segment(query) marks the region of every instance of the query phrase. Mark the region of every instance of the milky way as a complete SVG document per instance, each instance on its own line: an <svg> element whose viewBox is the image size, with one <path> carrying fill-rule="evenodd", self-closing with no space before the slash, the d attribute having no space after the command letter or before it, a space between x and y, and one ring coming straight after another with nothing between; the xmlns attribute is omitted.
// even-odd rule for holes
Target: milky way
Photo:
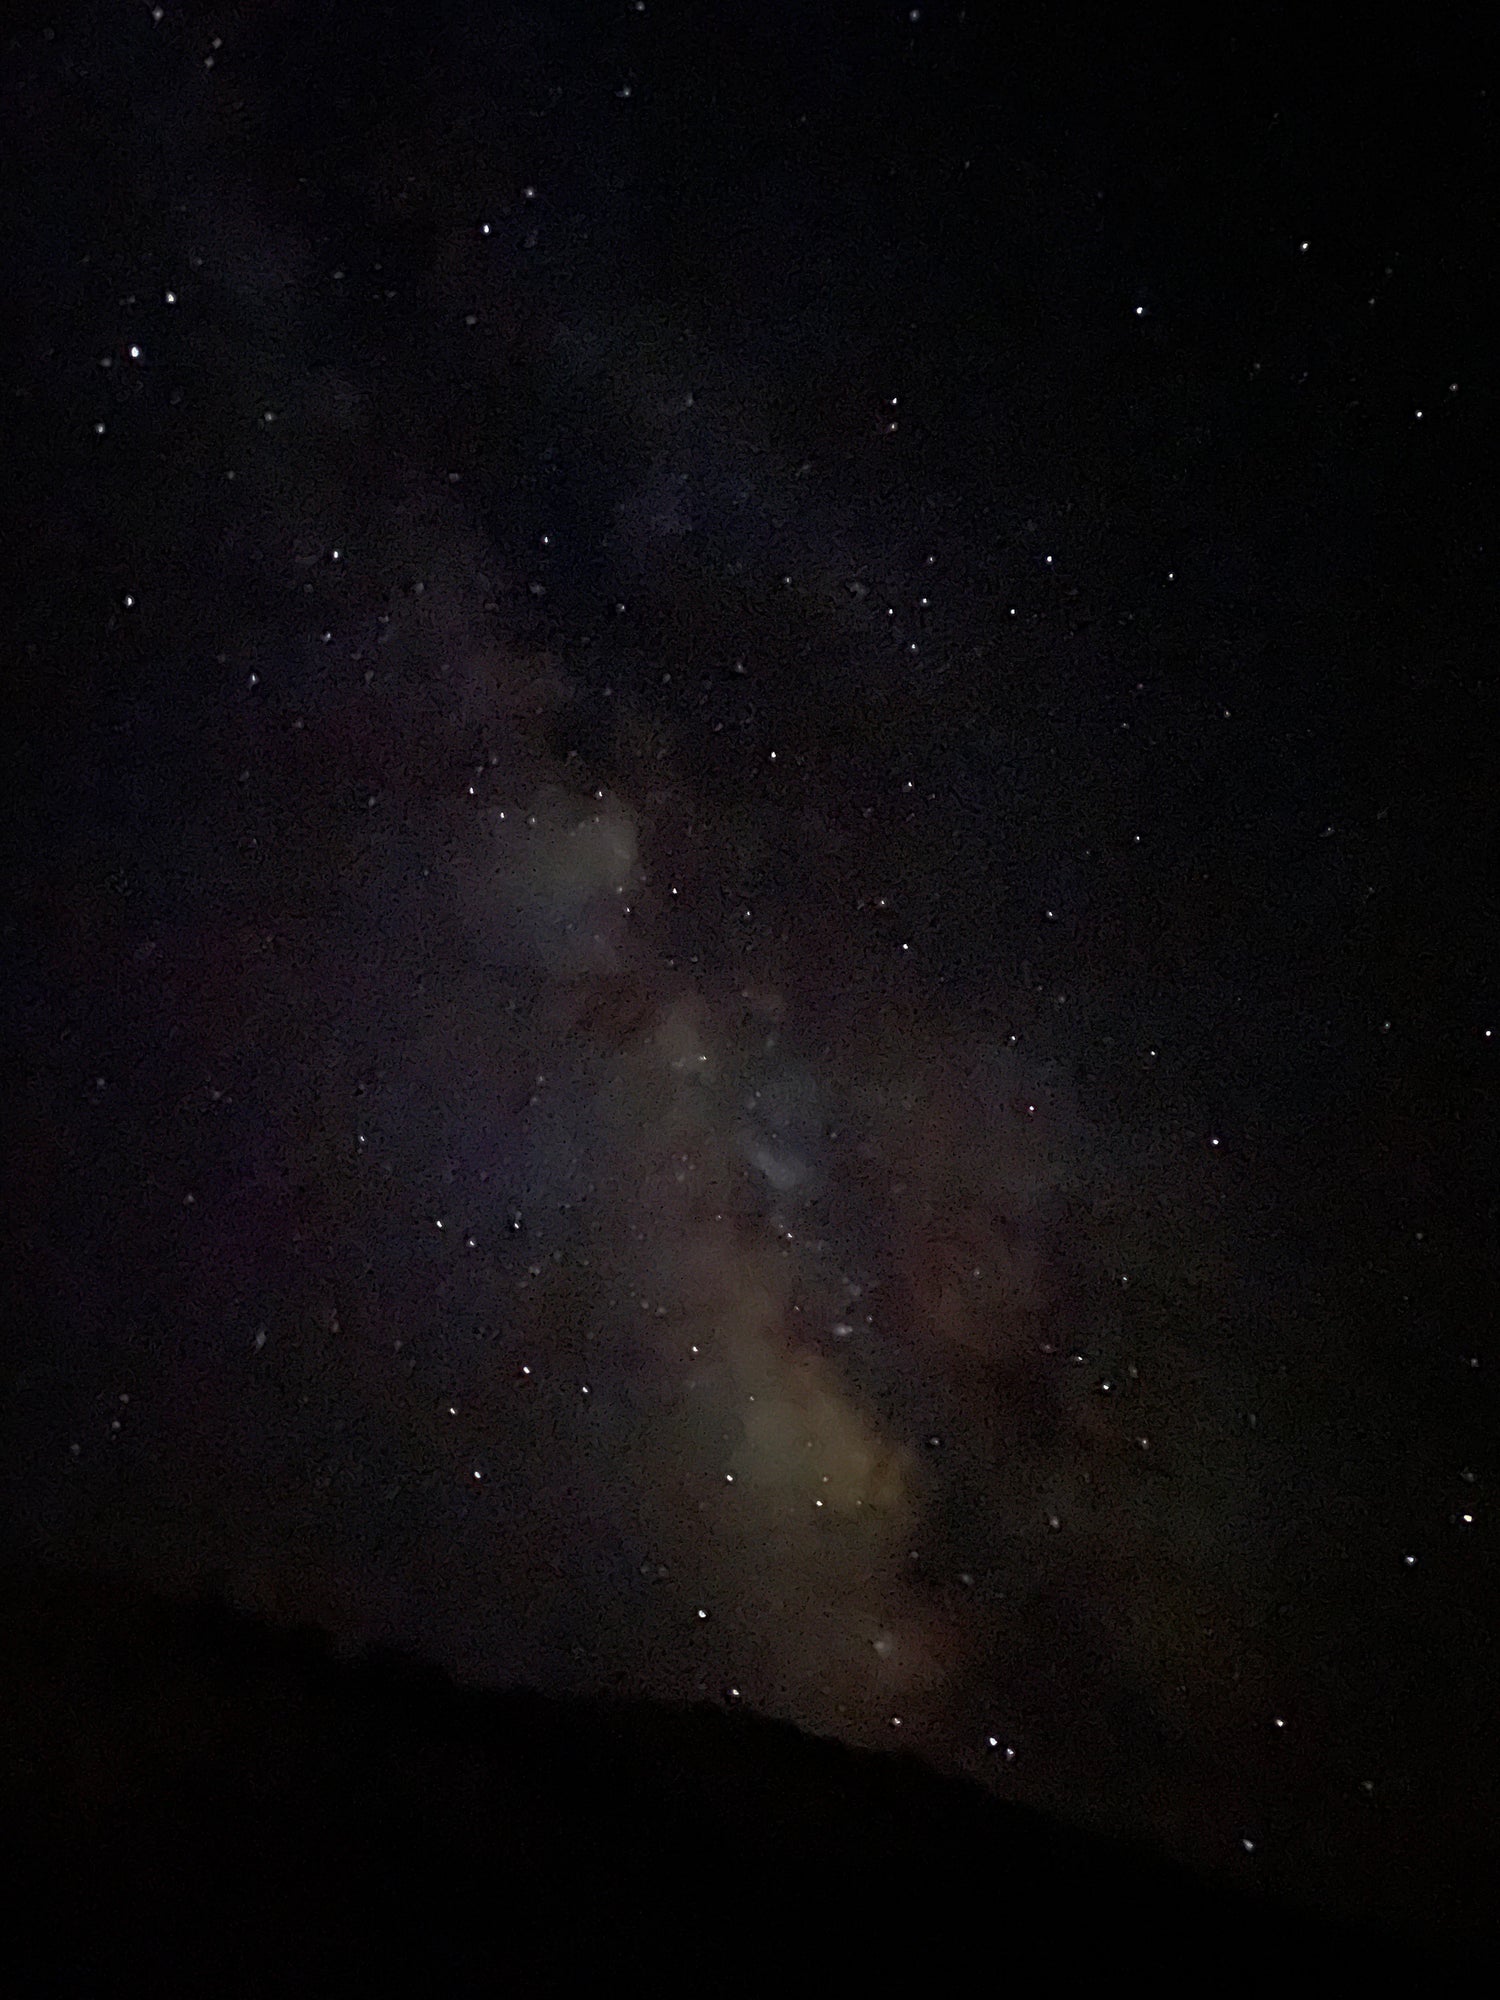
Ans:
<svg viewBox="0 0 1500 2000"><path fill-rule="evenodd" d="M548 745L578 690L497 639L477 595L378 591L355 545L321 569L314 625L349 593L374 599L311 668L262 633L241 640L229 730L256 747L177 894L153 887L153 922L111 941L137 1074L141 1196L172 1332L140 1313L115 1362L130 1428L156 1437L128 1484L134 1536L285 1615L413 1641L484 1677L738 1701L861 1741L913 1740L954 1759L1061 1727L1037 1633L1068 1662L1070 1714L1080 1671L1166 1700L1215 1604L1223 1550L1195 1542L1184 1510L1238 1505L1239 1456L1226 1419L1165 1346L1109 1317L1123 1257L1149 1287L1154 1244L1123 1147L1098 1137L1066 1068L1005 1026L1003 973L991 1020L883 980L852 920L822 906L824 961L808 963L763 931L751 978L700 973L680 945L696 931L648 800L597 784ZM431 536L451 569L471 544L460 510L405 508L404 566L431 576ZM182 1457L211 1496L182 1535L167 1509ZM265 890L228 877L228 855L270 849ZM1204 1425L1207 1473L1175 1452L1171 1426ZM95 1085L119 1116L132 1082L114 1072ZM234 896L236 919L206 923L200 908Z"/></svg>
<svg viewBox="0 0 1500 2000"><path fill-rule="evenodd" d="M1066 116L1049 89L990 102L966 14L892 17L854 63L760 8L733 31L762 92L721 91L652 7L576 34L553 9L395 40L383 12L282 6L201 31L193 10L101 10L17 48L14 126L38 184L5 202L27 299L24 493L39 547L16 651L36 691L14 766L30 812L8 937L19 1139L7 1154L6 1259L25 1311L16 1366L24 1544L416 1652L484 1683L731 1703L975 1772L1011 1795L1164 1838L1203 1864L1368 1906L1411 1888L1398 1797L1442 1827L1471 1789L1454 1714L1476 1712L1484 1376L1458 1221L1484 1206L1442 1151L1493 1089L1474 920L1451 865L1489 809L1448 825L1489 729L1425 723L1480 686L1434 596L1478 544L1456 495L1470 396L1445 320L1393 319L1428 231L1351 197L1338 250L1272 98L1136 77L1134 55ZM1420 493L1437 557L1412 554Z"/></svg>

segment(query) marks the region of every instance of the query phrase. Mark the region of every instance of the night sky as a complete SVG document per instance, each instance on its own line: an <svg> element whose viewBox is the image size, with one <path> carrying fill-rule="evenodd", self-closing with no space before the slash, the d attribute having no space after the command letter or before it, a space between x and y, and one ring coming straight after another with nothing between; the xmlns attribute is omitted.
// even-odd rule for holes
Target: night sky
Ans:
<svg viewBox="0 0 1500 2000"><path fill-rule="evenodd" d="M1476 50L1422 31L1320 44L1267 13L1179 37L1121 11L619 0L399 7L312 0L202 7L62 6L5 45L6 487L21 606L6 618L6 1367L14 1547L420 1655L476 1683L726 1703L971 1772L1008 1796L1330 1909L1466 1930L1492 1925L1500 1789L1492 1622L1495 1468L1496 700L1483 618L1494 356L1478 303L1492 257L1490 94Z"/></svg>

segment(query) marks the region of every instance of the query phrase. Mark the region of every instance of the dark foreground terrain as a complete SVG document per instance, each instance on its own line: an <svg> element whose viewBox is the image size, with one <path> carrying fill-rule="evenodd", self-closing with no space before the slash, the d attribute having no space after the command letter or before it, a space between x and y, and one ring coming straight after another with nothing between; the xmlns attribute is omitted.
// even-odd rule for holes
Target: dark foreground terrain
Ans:
<svg viewBox="0 0 1500 2000"><path fill-rule="evenodd" d="M776 1985L808 1993L849 1977L993 1984L1027 1973L1070 1983L1089 1974L1145 1978L1151 1990L1304 1989L1373 1972L1447 1980L1441 1949L1355 1933L1211 1887L1135 1851L1070 1832L902 1759L863 1754L734 1712L572 1705L531 1695L465 1692L436 1672L390 1657L343 1659L322 1636L266 1630L216 1606L173 1603L82 1577L29 1573L6 1581L4 1809L21 1920L8 1948L19 1961L9 1992L161 1993L601 1991L623 1976L650 1990L687 1981L707 1993Z"/></svg>

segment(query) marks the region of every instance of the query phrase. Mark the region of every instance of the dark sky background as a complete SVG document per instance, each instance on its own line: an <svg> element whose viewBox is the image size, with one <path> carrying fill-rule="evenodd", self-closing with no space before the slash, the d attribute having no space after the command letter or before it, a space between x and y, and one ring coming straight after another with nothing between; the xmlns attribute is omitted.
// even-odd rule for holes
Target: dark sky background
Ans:
<svg viewBox="0 0 1500 2000"><path fill-rule="evenodd" d="M1489 565L1491 98L1477 52L1423 27L1318 46L1270 13L1173 36L1111 10L631 3L179 5L61 7L5 46L8 494L22 603L7 623L7 1271L16 1545L420 1654L484 1683L741 1703L855 1743L902 1746L1070 1819L1159 1839L1192 1863L1358 1915L1481 1928L1496 1867L1494 1282L1496 701L1478 582Z"/></svg>

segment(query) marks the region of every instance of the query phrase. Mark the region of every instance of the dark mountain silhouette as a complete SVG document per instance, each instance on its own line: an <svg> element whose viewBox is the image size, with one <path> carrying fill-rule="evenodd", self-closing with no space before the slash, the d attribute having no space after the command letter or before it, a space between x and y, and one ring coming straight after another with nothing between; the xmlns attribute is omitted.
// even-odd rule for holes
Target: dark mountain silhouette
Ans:
<svg viewBox="0 0 1500 2000"><path fill-rule="evenodd" d="M20 1921L12 1933L11 1993L407 1993L602 1992L623 1974L648 1991L688 1981L709 1994L775 1984L807 1993L848 1976L930 1981L1136 1974L1160 1989L1214 1990L1443 1969L1418 1946L1364 1935L1205 1884L1141 1851L1075 1833L904 1758L859 1752L733 1711L567 1702L529 1694L464 1691L438 1671L392 1655L345 1657L324 1634L270 1630L212 1603L171 1602L117 1581L33 1569L4 1580L4 1807Z"/></svg>

